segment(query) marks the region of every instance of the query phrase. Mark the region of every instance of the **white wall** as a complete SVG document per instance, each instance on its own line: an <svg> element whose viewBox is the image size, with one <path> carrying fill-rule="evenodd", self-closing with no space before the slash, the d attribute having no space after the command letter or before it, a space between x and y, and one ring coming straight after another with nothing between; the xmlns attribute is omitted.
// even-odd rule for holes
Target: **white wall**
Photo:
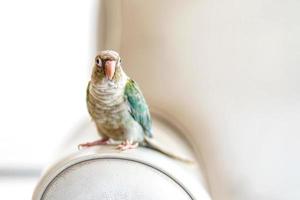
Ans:
<svg viewBox="0 0 300 200"><path fill-rule="evenodd" d="M75 1L69 0L65 1L13 0L13 1L0 1L0 81L1 98L0 103L0 168L4 165L20 164L37 165L45 165L53 151L58 147L66 136L82 118L86 118L85 91L87 82L89 78L89 69L92 63L98 44L96 37L98 33L98 12L101 5L96 1Z"/></svg>
<svg viewBox="0 0 300 200"><path fill-rule="evenodd" d="M96 51L101 45L103 37L101 33L102 20L100 10L102 5L96 0L89 1L57 0L48 1L30 0L0 1L0 109L0 192L2 198L11 199L30 199L38 177L31 178L50 162L53 154L69 136L73 132L78 128L78 123L88 118L85 102L85 91L90 72L90 68Z"/></svg>
<svg viewBox="0 0 300 200"><path fill-rule="evenodd" d="M258 0L200 1L193 0L183 1L176 0L154 1L128 0L122 2L122 27L121 52L126 70L141 86L152 107L157 107L169 114L186 128L191 141L194 141L206 164L210 184L214 200L292 200L300 198L299 186L300 150L299 134L300 104L300 67L300 27L299 14L300 2L295 0L281 1Z"/></svg>

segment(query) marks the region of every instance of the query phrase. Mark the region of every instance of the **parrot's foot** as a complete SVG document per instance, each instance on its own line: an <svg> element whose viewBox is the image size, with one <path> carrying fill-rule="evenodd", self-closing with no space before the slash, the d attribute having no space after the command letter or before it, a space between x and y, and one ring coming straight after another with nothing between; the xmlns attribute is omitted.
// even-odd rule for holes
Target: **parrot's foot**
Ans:
<svg viewBox="0 0 300 200"><path fill-rule="evenodd" d="M139 143L138 145L138 142L134 143L131 141L127 140L121 143L121 144L117 146L117 150L118 149L122 151L129 149L133 149L138 147Z"/></svg>
<svg viewBox="0 0 300 200"><path fill-rule="evenodd" d="M93 146L102 145L108 144L109 138L105 137L104 138L97 140L93 142L89 142L81 144L78 145L78 149L84 148L85 147L89 147Z"/></svg>

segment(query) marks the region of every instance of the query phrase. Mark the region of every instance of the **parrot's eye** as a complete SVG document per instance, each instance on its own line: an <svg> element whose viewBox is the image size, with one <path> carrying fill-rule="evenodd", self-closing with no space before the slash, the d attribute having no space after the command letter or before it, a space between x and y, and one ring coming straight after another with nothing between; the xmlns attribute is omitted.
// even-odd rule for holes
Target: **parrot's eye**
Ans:
<svg viewBox="0 0 300 200"><path fill-rule="evenodd" d="M101 67L102 66L102 62L100 58L96 58L96 62L97 66Z"/></svg>

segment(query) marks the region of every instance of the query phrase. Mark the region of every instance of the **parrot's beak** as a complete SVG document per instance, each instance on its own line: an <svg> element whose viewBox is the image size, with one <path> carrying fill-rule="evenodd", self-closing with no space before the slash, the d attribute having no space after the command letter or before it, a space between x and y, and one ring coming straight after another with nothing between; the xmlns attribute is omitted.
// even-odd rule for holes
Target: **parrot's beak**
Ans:
<svg viewBox="0 0 300 200"><path fill-rule="evenodd" d="M113 76L114 76L115 70L116 61L111 61L109 60L105 62L105 73L106 77L110 80L112 80Z"/></svg>

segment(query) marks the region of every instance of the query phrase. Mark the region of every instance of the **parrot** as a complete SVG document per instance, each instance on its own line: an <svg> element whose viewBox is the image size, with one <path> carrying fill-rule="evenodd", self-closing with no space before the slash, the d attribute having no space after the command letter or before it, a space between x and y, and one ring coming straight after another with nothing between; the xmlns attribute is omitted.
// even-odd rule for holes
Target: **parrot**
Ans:
<svg viewBox="0 0 300 200"><path fill-rule="evenodd" d="M78 145L78 148L109 144L110 139L121 142L115 147L122 151L136 148L140 145L149 147L172 157L182 160L187 160L183 158L180 158L172 153L164 150L153 141L152 124L151 116L148 105L137 83L126 74L123 69L121 63L121 58L117 52L112 50L105 50L96 55L90 81L88 83L86 94L86 101L88 112L95 123L98 133L101 137L101 139L91 142L84 143Z"/></svg>
<svg viewBox="0 0 300 200"><path fill-rule="evenodd" d="M101 135L101 139L90 143L80 144L81 147L86 147L104 144L107 144L110 138L117 141L123 141L116 148L123 150L135 148L140 144L144 142L146 137L152 138L152 122L148 106L143 95L136 82L127 76L123 70L121 64L121 59L118 53L112 50L106 50L101 52L96 56L94 66L92 71L91 80L89 81L86 93L86 100L88 111L96 125L97 131Z"/></svg>

